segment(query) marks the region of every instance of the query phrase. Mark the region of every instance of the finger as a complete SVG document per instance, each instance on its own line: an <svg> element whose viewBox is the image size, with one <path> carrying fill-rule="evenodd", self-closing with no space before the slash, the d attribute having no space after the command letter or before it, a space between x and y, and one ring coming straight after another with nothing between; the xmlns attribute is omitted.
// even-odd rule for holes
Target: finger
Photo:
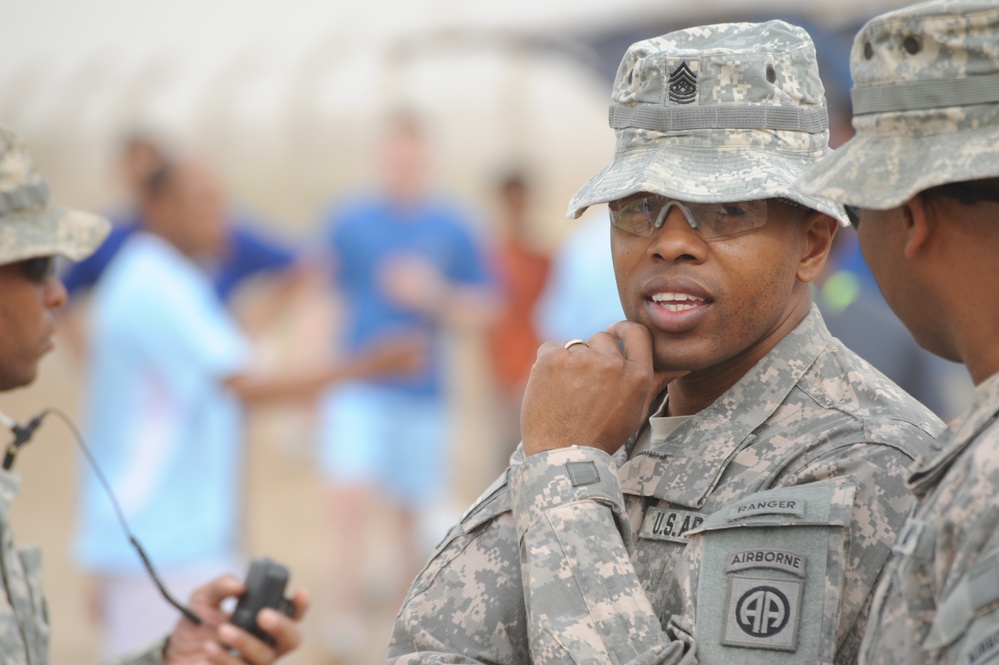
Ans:
<svg viewBox="0 0 999 665"><path fill-rule="evenodd" d="M204 651L208 661L214 665L246 665L246 661L241 658L238 654L231 652L226 648L215 642L209 642L204 645Z"/></svg>
<svg viewBox="0 0 999 665"><path fill-rule="evenodd" d="M627 321L622 321L612 324L608 329L608 333L622 342L623 352L628 361L647 366L653 366L653 347L651 334L645 326L638 323Z"/></svg>
<svg viewBox="0 0 999 665"><path fill-rule="evenodd" d="M275 649L278 654L283 654L296 648L300 645L302 638L300 627L294 620L272 609L264 609L258 615L257 621L259 626L275 639Z"/></svg>
<svg viewBox="0 0 999 665"><path fill-rule="evenodd" d="M292 618L296 621L301 621L308 609L311 603L311 599L306 589L301 588L297 589L292 599L295 609L295 611Z"/></svg>
<svg viewBox="0 0 999 665"><path fill-rule="evenodd" d="M274 648L247 632L232 624L226 623L219 627L217 634L217 638L220 643L238 651L242 657L243 661L256 665L269 665L277 658L277 653Z"/></svg>
<svg viewBox="0 0 999 665"><path fill-rule="evenodd" d="M690 370L679 370L663 371L655 370L653 377L653 382L654 388L657 393L661 392L673 381L690 373Z"/></svg>
<svg viewBox="0 0 999 665"><path fill-rule="evenodd" d="M542 357L558 351L558 350L562 349L562 345L554 342L545 342L538 348L537 355L538 360Z"/></svg>
<svg viewBox="0 0 999 665"><path fill-rule="evenodd" d="M245 590L243 583L233 576L228 574L219 577L193 591L191 598L191 604L202 604L216 608L220 607L221 603L227 598L241 595Z"/></svg>
<svg viewBox="0 0 999 665"><path fill-rule="evenodd" d="M619 344L619 340L614 336L607 332L598 332L591 337L588 344L591 349L602 354L612 354L616 356L623 355Z"/></svg>

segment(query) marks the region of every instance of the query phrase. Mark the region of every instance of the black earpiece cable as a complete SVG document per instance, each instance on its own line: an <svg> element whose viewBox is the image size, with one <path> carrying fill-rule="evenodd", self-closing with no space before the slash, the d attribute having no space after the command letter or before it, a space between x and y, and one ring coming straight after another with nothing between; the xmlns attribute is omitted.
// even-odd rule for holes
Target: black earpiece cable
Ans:
<svg viewBox="0 0 999 665"><path fill-rule="evenodd" d="M12 466L19 449L30 440L37 428L48 415L56 415L69 428L84 455L110 499L118 520L129 541L135 549L148 573L165 600L186 618L196 625L200 625L204 622L200 617L173 597L162 582L145 550L129 528L123 512L109 484L85 443L81 434L72 419L61 410L49 407L37 415L25 426L22 426L0 413L0 422L6 426L14 433L15 437L7 447L3 462L3 470L9 470Z"/></svg>

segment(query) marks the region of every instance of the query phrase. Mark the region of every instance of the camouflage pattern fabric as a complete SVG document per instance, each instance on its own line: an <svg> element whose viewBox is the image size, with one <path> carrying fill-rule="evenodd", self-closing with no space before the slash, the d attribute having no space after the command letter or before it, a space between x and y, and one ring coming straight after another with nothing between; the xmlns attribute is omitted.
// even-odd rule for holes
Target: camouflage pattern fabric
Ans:
<svg viewBox="0 0 999 665"><path fill-rule="evenodd" d="M890 565L876 599L871 628L864 642L861 662L886 664L955 663L974 665L999 662L999 434L999 374L977 387L976 402L965 415L954 422L928 455L915 467L909 483L918 500L916 512L903 531L896 548L897 555Z"/></svg>
<svg viewBox="0 0 999 665"><path fill-rule="evenodd" d="M16 548L9 519L10 506L20 487L18 475L0 470L0 560L4 593L0 600L0 665L48 665L50 626L43 586L41 550L36 547ZM159 665L162 661L163 642L161 642L140 653L112 661L113 665Z"/></svg>
<svg viewBox="0 0 999 665"><path fill-rule="evenodd" d="M43 592L41 553L38 548L16 548L9 519L10 506L19 489L19 477L0 470L0 551L5 596L0 600L0 662L21 665L32 665L48 663L49 627L47 609Z"/></svg>
<svg viewBox="0 0 999 665"><path fill-rule="evenodd" d="M61 255L73 260L80 260L91 254L103 241L110 229L110 223L103 218L89 213L64 209L50 204L48 184L36 171L24 144L14 133L0 126L0 265L40 256Z"/></svg>
<svg viewBox="0 0 999 665"><path fill-rule="evenodd" d="M681 30L634 44L627 51L618 70L612 91L611 124L616 130L616 147L613 162L584 184L569 203L567 217L579 217L587 207L644 191L694 202L732 202L779 197L790 199L838 219L844 225L849 224L841 207L827 199L801 193L793 184L828 151L828 115L813 43L805 30L782 21L723 24Z"/></svg>
<svg viewBox="0 0 999 665"><path fill-rule="evenodd" d="M855 37L851 53L855 137L818 165L798 184L803 191L860 207L881 210L898 206L919 192L941 184L999 176L999 5L993 0L950 0L924 3L879 16L867 23Z"/></svg>
<svg viewBox="0 0 999 665"><path fill-rule="evenodd" d="M637 439L649 435L647 426L615 456L581 446L527 457L517 450L507 471L448 533L412 586L398 616L389 650L391 663L854 663L868 616L873 589L913 501L904 483L908 467L943 427L931 413L830 336L815 307L799 326L715 403L630 460L627 455Z"/></svg>

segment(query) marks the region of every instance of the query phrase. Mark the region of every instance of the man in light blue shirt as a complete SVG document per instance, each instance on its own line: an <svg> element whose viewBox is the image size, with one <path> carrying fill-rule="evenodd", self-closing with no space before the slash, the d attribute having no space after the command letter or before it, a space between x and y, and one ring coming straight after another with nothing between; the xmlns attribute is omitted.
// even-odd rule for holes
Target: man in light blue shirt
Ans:
<svg viewBox="0 0 999 665"><path fill-rule="evenodd" d="M238 398L225 382L247 373L249 346L214 291L210 280L195 261L221 248L224 238L218 198L209 181L194 168L162 175L151 191L151 208L156 211L148 232L140 231L126 242L95 291L90 347L91 366L86 395L86 429L93 452L125 510L127 519L170 585L183 595L210 571L231 568L238 560L238 509L243 415ZM106 631L105 650L109 653L130 649L159 633L173 609L152 601L153 589L143 582L141 563L125 538L95 476L84 472L77 555L84 569L101 576L102 612Z"/></svg>
<svg viewBox="0 0 999 665"><path fill-rule="evenodd" d="M225 246L226 234L221 196L208 172L192 164L158 170L146 187L148 217L146 230L136 232L125 244L98 285L93 304L92 364L87 394L87 431L96 461L104 469L134 531L163 572L168 585L182 595L213 571L232 568L239 555L239 507L243 434L243 400L297 397L314 394L329 382L379 370L382 361L392 368L407 357L406 345L338 367L320 366L297 375L261 376L250 373L250 347L223 305L200 261L218 255ZM115 515L92 474L84 474L77 554L83 567L99 576L106 649L109 653L128 649L163 631L164 623L174 620L171 609L153 600L154 589L143 579L140 563L119 530Z"/></svg>
<svg viewBox="0 0 999 665"><path fill-rule="evenodd" d="M52 269L57 255L76 261L90 254L107 233L107 221L85 213L71 211L49 204L47 182L34 170L23 143L8 130L0 126L0 393L30 384L36 377L39 361L53 346L57 310L66 304L66 291ZM308 600L302 590L295 595L296 617L295 621L270 608L261 612L257 624L275 639L271 646L228 623L230 617L219 608L225 599L243 593L244 587L232 576L222 576L200 587L190 598L189 607L202 621L197 625L186 616L178 621L168 639L160 639L141 650L115 660L116 665L180 665L184 663L232 663L238 658L227 647L237 649L246 663L263 665L297 646L302 636L295 622L301 618ZM41 552L37 547L16 547L8 511L20 485L20 477L11 469L17 444L26 442L45 416L47 410L23 427L1 413L0 421L17 436L8 447L0 478L0 560L2 591L0 595L0 652L3 662L40 665L49 663L49 639L51 630L42 583Z"/></svg>

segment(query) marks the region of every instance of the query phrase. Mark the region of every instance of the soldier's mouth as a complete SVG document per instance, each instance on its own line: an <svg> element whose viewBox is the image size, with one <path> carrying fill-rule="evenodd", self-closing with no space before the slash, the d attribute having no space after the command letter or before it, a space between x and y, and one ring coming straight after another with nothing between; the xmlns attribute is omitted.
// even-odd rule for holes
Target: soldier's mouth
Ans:
<svg viewBox="0 0 999 665"><path fill-rule="evenodd" d="M706 299L684 293L663 292L652 295L652 301L661 307L671 312L682 312L692 310L706 303Z"/></svg>

